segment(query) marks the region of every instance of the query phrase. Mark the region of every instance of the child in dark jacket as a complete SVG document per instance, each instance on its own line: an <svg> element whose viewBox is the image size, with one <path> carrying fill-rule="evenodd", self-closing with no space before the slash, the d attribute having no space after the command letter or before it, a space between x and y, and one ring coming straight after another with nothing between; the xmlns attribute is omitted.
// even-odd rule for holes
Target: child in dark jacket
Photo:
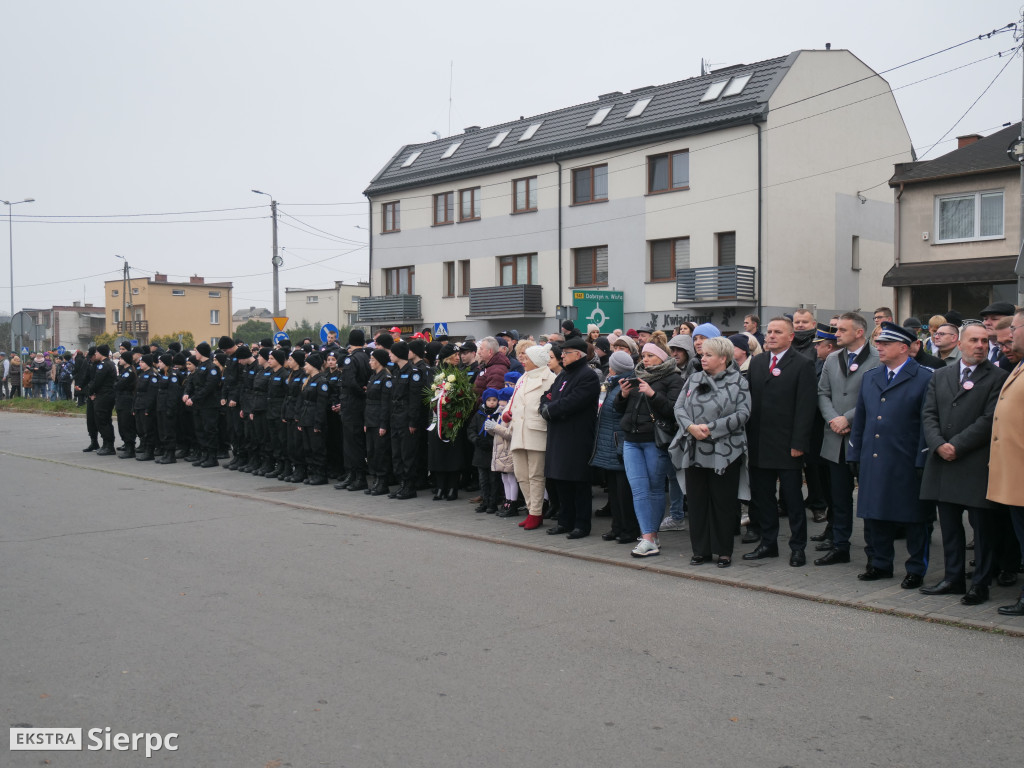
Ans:
<svg viewBox="0 0 1024 768"><path fill-rule="evenodd" d="M492 514L497 511L497 498L499 491L491 467L493 443L493 436L485 427L486 422L497 417L498 389L488 388L482 392L482 406L471 418L467 428L467 437L474 447L472 466L477 468L479 480L481 501L474 512Z"/></svg>

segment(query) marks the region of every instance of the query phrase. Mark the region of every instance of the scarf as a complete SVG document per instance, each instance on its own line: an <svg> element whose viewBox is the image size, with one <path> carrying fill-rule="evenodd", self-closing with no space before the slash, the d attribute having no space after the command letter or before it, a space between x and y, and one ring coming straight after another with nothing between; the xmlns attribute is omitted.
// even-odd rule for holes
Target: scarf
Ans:
<svg viewBox="0 0 1024 768"><path fill-rule="evenodd" d="M669 357L666 361L662 362L657 365L652 367L648 367L643 364L636 367L635 372L636 377L645 381L651 383L672 374L678 375L679 373L676 362L673 358Z"/></svg>

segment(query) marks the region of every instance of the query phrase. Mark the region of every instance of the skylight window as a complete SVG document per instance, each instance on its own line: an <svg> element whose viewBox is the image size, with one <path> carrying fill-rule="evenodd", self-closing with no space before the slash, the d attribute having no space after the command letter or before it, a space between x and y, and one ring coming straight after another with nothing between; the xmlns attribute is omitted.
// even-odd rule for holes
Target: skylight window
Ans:
<svg viewBox="0 0 1024 768"><path fill-rule="evenodd" d="M749 73L742 76L732 78L727 87L722 95L725 97L737 95L741 93L748 82L751 79L752 73Z"/></svg>
<svg viewBox="0 0 1024 768"><path fill-rule="evenodd" d="M505 130L498 133L491 142L488 147L489 149L498 147L510 133L510 130Z"/></svg>
<svg viewBox="0 0 1024 768"><path fill-rule="evenodd" d="M442 155L440 159L447 159L453 156L463 142L461 140L450 145Z"/></svg>
<svg viewBox="0 0 1024 768"><path fill-rule="evenodd" d="M602 124L610 112L612 111L613 107L609 106L610 107L604 107L598 110L589 122L588 127L596 126Z"/></svg>
<svg viewBox="0 0 1024 768"><path fill-rule="evenodd" d="M653 97L646 97L648 98L641 99L637 101L627 115L627 119L640 116L653 99Z"/></svg>
<svg viewBox="0 0 1024 768"><path fill-rule="evenodd" d="M519 139L520 142L529 140L535 135L537 131L541 126L543 122L537 122L539 123L534 123L529 126Z"/></svg>
<svg viewBox="0 0 1024 768"><path fill-rule="evenodd" d="M410 155L402 164L401 167L404 168L410 167L418 158L421 154L423 150L417 150Z"/></svg>
<svg viewBox="0 0 1024 768"><path fill-rule="evenodd" d="M729 81L727 80L722 80L711 84L700 101L702 103L715 100L722 94L722 92Z"/></svg>

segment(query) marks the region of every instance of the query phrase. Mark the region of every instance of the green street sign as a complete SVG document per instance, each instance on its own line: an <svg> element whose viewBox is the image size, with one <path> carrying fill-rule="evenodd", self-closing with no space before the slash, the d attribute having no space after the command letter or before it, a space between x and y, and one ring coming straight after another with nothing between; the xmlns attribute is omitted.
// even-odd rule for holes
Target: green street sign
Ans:
<svg viewBox="0 0 1024 768"><path fill-rule="evenodd" d="M597 325L602 334L608 334L614 329L623 327L624 311L623 312L624 293L620 291L603 291L575 290L573 294L573 303L577 310L576 324L584 334L587 325L592 324Z"/></svg>

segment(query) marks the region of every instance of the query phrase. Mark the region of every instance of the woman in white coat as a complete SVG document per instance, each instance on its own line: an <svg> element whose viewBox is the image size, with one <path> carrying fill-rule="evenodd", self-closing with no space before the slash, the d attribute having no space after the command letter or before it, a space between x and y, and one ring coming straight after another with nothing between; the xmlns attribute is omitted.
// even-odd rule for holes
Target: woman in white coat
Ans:
<svg viewBox="0 0 1024 768"><path fill-rule="evenodd" d="M545 486L545 456L547 436L547 423L539 413L540 398L553 384L556 375L546 366L550 355L550 343L542 346L534 345L525 349L524 373L517 383L510 401L501 420L511 428L510 444L515 475L527 503L528 515L521 525L526 531L541 527L543 518L543 506Z"/></svg>

